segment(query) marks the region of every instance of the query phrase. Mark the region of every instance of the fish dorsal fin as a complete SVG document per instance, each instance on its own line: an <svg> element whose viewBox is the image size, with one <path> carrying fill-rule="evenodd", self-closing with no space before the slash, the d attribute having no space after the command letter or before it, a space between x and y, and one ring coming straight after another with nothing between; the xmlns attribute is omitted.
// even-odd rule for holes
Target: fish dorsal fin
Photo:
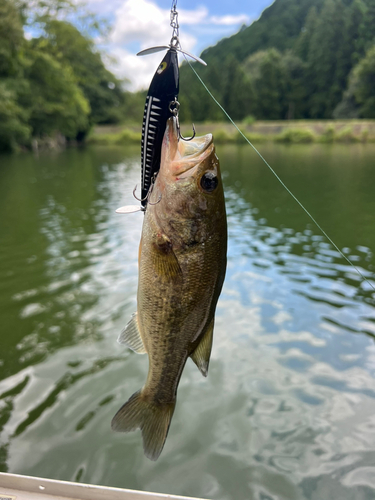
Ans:
<svg viewBox="0 0 375 500"><path fill-rule="evenodd" d="M118 342L125 345L137 353L142 354L147 353L145 348L140 334L138 320L138 316L137 312L133 314L131 319L121 333L118 338Z"/></svg>
<svg viewBox="0 0 375 500"><path fill-rule="evenodd" d="M206 377L208 373L208 369L211 352L212 347L213 337L214 319L212 319L200 342L193 352L190 356L202 374L202 375Z"/></svg>
<svg viewBox="0 0 375 500"><path fill-rule="evenodd" d="M154 268L158 274L168 278L175 278L182 277L182 271L179 264L178 260L173 250L172 242L170 240L165 234L161 233L162 234L158 234L154 242L154 251L151 252L153 264Z"/></svg>

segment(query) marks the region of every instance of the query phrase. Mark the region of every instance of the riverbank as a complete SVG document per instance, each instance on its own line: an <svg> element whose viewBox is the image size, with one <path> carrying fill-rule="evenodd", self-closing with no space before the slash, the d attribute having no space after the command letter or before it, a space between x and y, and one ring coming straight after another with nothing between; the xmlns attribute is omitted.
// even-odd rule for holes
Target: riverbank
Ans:
<svg viewBox="0 0 375 500"><path fill-rule="evenodd" d="M375 142L375 120L301 120L279 121L258 121L251 124L238 122L238 126L251 142L258 143L267 141L285 143L358 143ZM139 143L141 139L140 124L129 124L121 126L96 126L86 141L89 143L115 145ZM197 135L213 134L216 143L242 143L244 139L230 122L206 122L195 124ZM191 124L182 124L182 135L191 135Z"/></svg>

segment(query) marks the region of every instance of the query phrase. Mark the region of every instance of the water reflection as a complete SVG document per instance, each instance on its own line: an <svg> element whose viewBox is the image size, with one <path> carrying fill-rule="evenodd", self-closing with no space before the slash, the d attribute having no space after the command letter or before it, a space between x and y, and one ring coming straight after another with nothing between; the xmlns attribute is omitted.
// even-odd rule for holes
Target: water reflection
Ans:
<svg viewBox="0 0 375 500"><path fill-rule="evenodd" d="M340 257L309 222L307 217L247 147L220 147L219 152L227 195L229 246L227 277L217 311L214 346L208 380L203 379L193 363L188 363L181 381L176 411L163 455L155 465L143 457L140 434L118 435L110 432L110 420L124 400L144 383L148 361L116 344L116 336L136 308L137 260L142 214L119 216L113 212L118 206L133 203L131 192L139 179L138 150L108 149L71 150L58 155L7 157L0 171L0 310L2 321L0 345L0 468L11 472L218 499L270 499L373 498L375 486L375 344L375 294ZM262 152L290 187L367 278L374 280L375 216L373 146L312 146L264 146Z"/></svg>

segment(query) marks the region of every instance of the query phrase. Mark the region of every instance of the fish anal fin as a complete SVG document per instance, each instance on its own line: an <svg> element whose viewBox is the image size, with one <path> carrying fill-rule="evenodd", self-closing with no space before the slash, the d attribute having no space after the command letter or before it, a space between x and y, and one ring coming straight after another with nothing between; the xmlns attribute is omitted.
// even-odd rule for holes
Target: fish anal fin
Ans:
<svg viewBox="0 0 375 500"><path fill-rule="evenodd" d="M156 237L153 246L154 247L152 252L153 267L158 274L166 277L173 278L177 278L182 277L182 271L179 264L178 260L174 252L172 243L168 237L164 233L160 233L156 235Z"/></svg>
<svg viewBox="0 0 375 500"><path fill-rule="evenodd" d="M198 345L190 356L202 374L202 375L206 377L208 373L208 369L211 352L212 347L213 339L214 317L208 327L204 333Z"/></svg>
<svg viewBox="0 0 375 500"><path fill-rule="evenodd" d="M111 425L112 430L119 432L129 432L140 428L142 432L144 452L148 459L155 461L159 456L164 446L175 407L175 400L169 403L154 403L142 395L142 391L138 391L123 405L113 418Z"/></svg>
<svg viewBox="0 0 375 500"><path fill-rule="evenodd" d="M137 312L133 314L131 319L121 333L118 338L118 342L125 345L137 353L142 354L147 353L145 348L140 334L138 320L138 316Z"/></svg>

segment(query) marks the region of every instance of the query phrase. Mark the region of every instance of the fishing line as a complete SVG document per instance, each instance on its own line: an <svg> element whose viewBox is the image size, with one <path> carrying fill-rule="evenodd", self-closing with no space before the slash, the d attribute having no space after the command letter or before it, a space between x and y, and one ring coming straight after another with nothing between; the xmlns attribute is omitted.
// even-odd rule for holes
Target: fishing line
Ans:
<svg viewBox="0 0 375 500"><path fill-rule="evenodd" d="M244 139L250 145L285 189L298 204L318 228L326 238L346 261L352 266L363 280L375 291L375 288L372 284L339 248L310 213L290 190L271 166L257 149L244 134L236 124L227 112L214 96L184 54L185 59L202 85L213 100L223 112Z"/></svg>

